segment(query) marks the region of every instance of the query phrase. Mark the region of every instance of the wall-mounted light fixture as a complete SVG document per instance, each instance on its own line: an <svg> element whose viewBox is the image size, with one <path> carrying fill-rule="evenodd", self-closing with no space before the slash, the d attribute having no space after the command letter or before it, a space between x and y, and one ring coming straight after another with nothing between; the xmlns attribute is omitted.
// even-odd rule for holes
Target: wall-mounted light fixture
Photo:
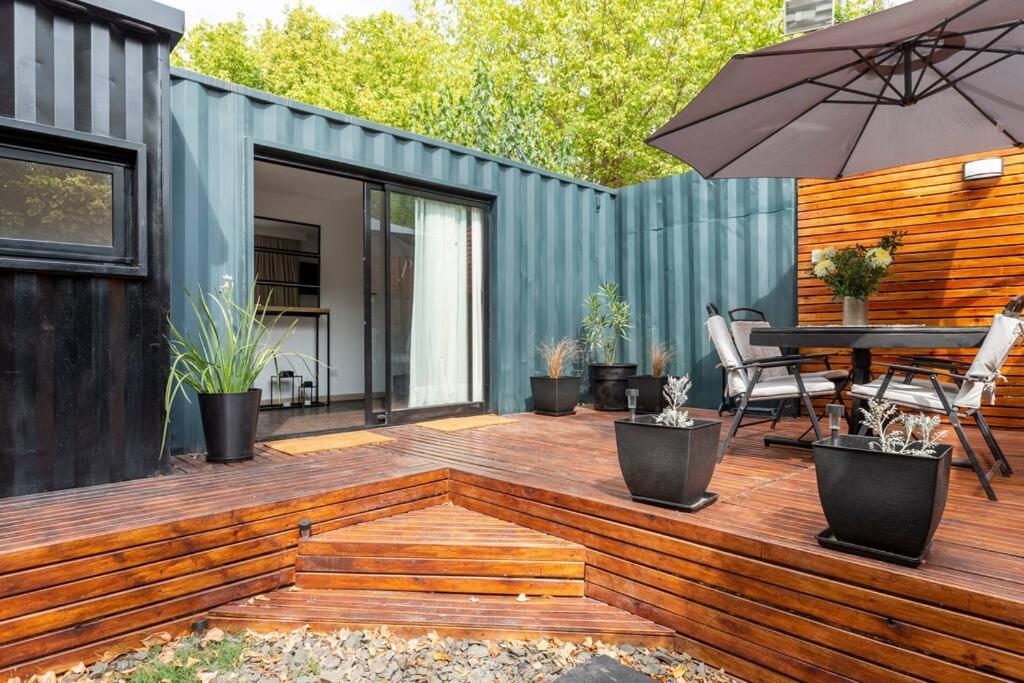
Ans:
<svg viewBox="0 0 1024 683"><path fill-rule="evenodd" d="M1003 158L987 158L972 161L965 163L963 169L963 180L968 181L980 180L994 178L1003 176Z"/></svg>

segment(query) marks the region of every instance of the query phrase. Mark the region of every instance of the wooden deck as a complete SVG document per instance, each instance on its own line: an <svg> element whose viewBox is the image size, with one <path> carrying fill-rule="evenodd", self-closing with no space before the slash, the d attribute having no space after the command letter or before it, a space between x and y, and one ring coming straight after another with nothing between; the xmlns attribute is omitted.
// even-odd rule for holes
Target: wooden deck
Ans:
<svg viewBox="0 0 1024 683"><path fill-rule="evenodd" d="M181 627L212 607L293 582L300 517L312 518L315 534L451 500L462 507L580 544L586 549L585 595L675 629L678 647L749 680L1021 680L1024 667L1024 432L998 433L1018 474L994 481L1000 502L987 502L972 471L954 470L946 514L926 563L913 570L826 550L815 544L814 535L824 527L809 451L762 446L760 427L742 431L711 482L720 502L692 516L630 502L618 472L611 416L584 410L569 419L518 415L518 423L446 435L411 425L386 429L394 443L338 452L289 457L263 445L255 462L225 467L178 459L182 475L0 501L0 670L26 672L94 656L155 630ZM804 425L791 422L780 431L800 432Z"/></svg>

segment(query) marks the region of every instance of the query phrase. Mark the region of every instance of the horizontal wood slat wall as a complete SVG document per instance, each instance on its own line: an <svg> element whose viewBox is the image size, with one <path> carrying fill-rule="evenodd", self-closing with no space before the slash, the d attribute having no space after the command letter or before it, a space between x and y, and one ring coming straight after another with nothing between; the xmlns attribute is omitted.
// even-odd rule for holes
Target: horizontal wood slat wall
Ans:
<svg viewBox="0 0 1024 683"><path fill-rule="evenodd" d="M833 181L807 180L798 183L798 317L801 325L841 323L841 304L832 300L831 292L808 273L811 251L829 245L871 244L893 229L907 230L904 246L897 255L895 273L870 300L870 319L874 323L986 326L1011 298L1024 292L1024 151L1010 150L935 161ZM1017 347L1003 370L1009 381L998 388L997 405L986 407L985 414L994 425L1024 429L1024 349ZM964 161L998 156L1004 158L1004 177L967 183L961 179ZM927 351L971 361L973 350ZM876 361L886 362L901 351L875 353Z"/></svg>
<svg viewBox="0 0 1024 683"><path fill-rule="evenodd" d="M106 507L87 489L11 499L0 504L0 514L31 502L39 512L37 528L0 530L0 664L0 678L62 668L97 659L106 652L137 648L145 636L162 630L177 634L208 609L294 583L299 520L310 519L314 534L447 501L447 471L418 459L361 455L328 456L306 466L304 473L278 466L236 470L228 480L218 473L162 478L136 488L128 510L121 495L116 498L123 515ZM153 524L131 527L131 521L153 516Z"/></svg>

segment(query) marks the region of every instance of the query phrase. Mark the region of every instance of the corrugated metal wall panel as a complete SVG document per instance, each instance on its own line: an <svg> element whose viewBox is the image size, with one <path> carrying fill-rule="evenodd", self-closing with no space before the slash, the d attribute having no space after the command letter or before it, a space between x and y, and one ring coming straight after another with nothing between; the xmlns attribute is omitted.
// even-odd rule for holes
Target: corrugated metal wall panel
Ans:
<svg viewBox="0 0 1024 683"><path fill-rule="evenodd" d="M671 368L674 373L690 373L694 386L689 402L696 407L717 407L722 390L717 356L711 347L704 326L706 302L714 302L724 311L735 306L751 306L764 310L776 325L796 323L794 257L795 233L794 183L789 180L764 179L708 181L691 172L621 189L617 195L622 256L622 285L635 310L636 327L624 354L627 360L641 362L641 369L649 371L648 349L653 340L671 343L676 356Z"/></svg>
<svg viewBox="0 0 1024 683"><path fill-rule="evenodd" d="M535 351L540 340L576 333L584 295L604 279L617 277L617 230L614 191L436 141L248 90L177 70L172 80L173 178L172 316L181 321L185 303L183 288L214 288L225 273L244 283L251 277L251 186L248 139L283 145L317 156L409 177L412 183L425 180L496 195L491 230L490 277L491 407L500 412L524 410L529 396L529 375L541 367ZM182 405L175 417L172 442L177 449L201 448L201 427L195 407Z"/></svg>
<svg viewBox="0 0 1024 683"><path fill-rule="evenodd" d="M167 114L168 54L175 40L165 34L136 33L122 29L108 13L101 16L73 3L65 7L26 0L0 0L0 116L26 122L143 143L147 146L147 197L148 277L136 278L0 270L0 377L4 378L8 397L0 416L0 496L89 485L153 475L161 466L162 393L168 364L164 340L168 284L164 262L166 238L163 208L168 181L164 161Z"/></svg>

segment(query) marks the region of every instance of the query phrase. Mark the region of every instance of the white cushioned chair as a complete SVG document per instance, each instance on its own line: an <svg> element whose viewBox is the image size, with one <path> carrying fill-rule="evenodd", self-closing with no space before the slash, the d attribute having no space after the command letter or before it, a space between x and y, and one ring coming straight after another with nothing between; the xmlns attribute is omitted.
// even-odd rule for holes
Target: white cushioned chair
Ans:
<svg viewBox="0 0 1024 683"><path fill-rule="evenodd" d="M797 399L803 400L811 420L813 429L818 439L823 438L811 401L812 397L829 397L835 395L836 387L833 382L823 377L804 377L800 371L800 365L812 361L820 361L820 356L786 356L773 359L757 360L745 362L738 351L724 319L721 315L712 315L707 322L708 331L726 374L726 392L728 396L738 399L738 406L730 428L720 448L718 457L719 462L724 455L729 443L742 424L748 405L750 401ZM784 375L767 378L762 377L767 369L783 368Z"/></svg>
<svg viewBox="0 0 1024 683"><path fill-rule="evenodd" d="M972 363L968 364L948 360L913 356L908 365L888 364L886 373L881 379L852 387L850 395L863 399L885 400L904 408L946 415L968 458L955 464L969 465L976 473L988 498L995 501L997 497L990 483L997 470L1008 477L1012 472L1006 457L991 431L982 413L982 405L987 398L994 404L996 383L1002 377L1000 371L1013 347L1024 332L1024 325L1013 307L1009 306L1004 312L995 316L988 332ZM961 424L963 418L972 418L979 428L994 458L994 465L988 471L983 467L966 436ZM865 433L868 427L865 423L860 432Z"/></svg>

